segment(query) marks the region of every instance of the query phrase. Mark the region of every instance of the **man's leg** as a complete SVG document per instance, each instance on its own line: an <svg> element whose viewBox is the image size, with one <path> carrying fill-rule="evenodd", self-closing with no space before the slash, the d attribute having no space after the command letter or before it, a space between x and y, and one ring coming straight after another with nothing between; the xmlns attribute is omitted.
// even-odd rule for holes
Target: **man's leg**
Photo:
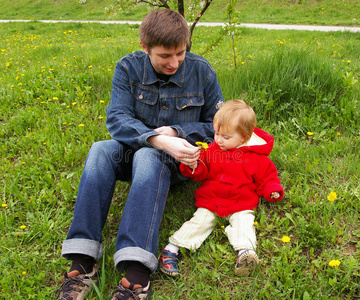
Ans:
<svg viewBox="0 0 360 300"><path fill-rule="evenodd" d="M60 295L60 299L69 299L66 297L75 297L77 293L82 295L88 292L81 287L87 287L96 280L94 265L101 255L101 248L102 230L105 224L110 205L113 195L116 179L130 179L131 173L131 169L132 151L126 149L118 141L112 140L99 142L94 143L88 154L80 183L76 201L73 220L67 238L63 243L62 254L64 257L73 261L70 272L65 273L65 280ZM75 282L74 277L80 279L85 284L78 286L68 286Z"/></svg>
<svg viewBox="0 0 360 300"><path fill-rule="evenodd" d="M171 172L175 170L176 166L174 160L163 152L152 148L142 148L135 153L133 160L132 182L122 217L117 238L116 251L114 258L116 267L120 271L126 267L126 261L136 261L140 262L151 270L151 272L155 272L157 265L158 241L159 230L168 192L170 186Z"/></svg>
<svg viewBox="0 0 360 300"><path fill-rule="evenodd" d="M101 254L101 248L102 230L105 224L117 179L122 179L129 178L131 173L131 158L121 144L114 140L100 142L94 143L90 150L86 160L80 183L75 206L73 220L67 238L63 244L62 255L66 258L73 254L82 254L90 256L97 260Z"/></svg>
<svg viewBox="0 0 360 300"><path fill-rule="evenodd" d="M127 268L127 273L121 282L121 286L128 288L130 283L144 287L148 285L150 273L155 272L157 266L158 242L159 230L163 213L170 184L171 173L176 174L178 170L174 160L163 152L152 148L142 148L135 153L133 161L132 183L122 217L117 238L116 251L114 258L115 264L119 272Z"/></svg>

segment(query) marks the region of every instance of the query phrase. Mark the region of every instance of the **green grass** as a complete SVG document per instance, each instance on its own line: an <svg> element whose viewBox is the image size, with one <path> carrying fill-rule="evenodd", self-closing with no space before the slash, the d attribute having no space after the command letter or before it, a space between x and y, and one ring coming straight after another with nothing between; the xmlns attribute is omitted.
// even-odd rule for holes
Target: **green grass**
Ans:
<svg viewBox="0 0 360 300"><path fill-rule="evenodd" d="M243 29L236 31L236 70L234 64L230 36L224 36L214 48L213 43L220 35L220 29L199 27L194 34L192 51L203 55L215 66L225 99L243 98L253 105L258 115L259 126L275 136L275 146L270 158L276 163L286 194L281 202L272 204L262 201L256 215L260 266L247 278L236 278L233 270L236 256L224 233L225 219L219 219L212 235L197 252L182 251L181 279L173 280L157 272L152 278L155 299L356 299L360 293L359 249L360 245L359 210L360 199L359 180L359 153L360 93L359 89L360 43L359 34L281 31ZM63 272L68 270L70 264L60 257L61 246L71 222L77 189L86 155L93 142L110 138L105 129L105 108L110 102L111 81L116 61L125 54L139 49L137 26L89 24L47 24L31 23L0 23L0 67L3 71L0 75L0 150L1 154L0 217L0 299L50 299L60 285ZM100 261L103 271L98 291L94 291L88 299L107 299L121 276L114 270L113 259L117 229L128 191L129 183L118 183L104 233L104 253ZM194 193L198 183L189 183L171 189L160 233L160 246L166 245L169 235L194 213ZM333 268L328 265L331 260L340 260L340 266ZM326 199L331 192L336 192L337 198L333 202ZM290 236L290 243L281 242L283 235Z"/></svg>
<svg viewBox="0 0 360 300"><path fill-rule="evenodd" d="M239 1L235 4L240 16L240 22L245 23L268 23L291 24L334 25L360 26L360 20L358 12L360 11L360 5L359 1L347 0L340 1L336 0L271 0L271 1L259 0ZM107 0L95 1L87 0L84 5L75 0L48 1L40 0L35 1L31 0L15 0L10 2L5 0L0 0L0 19L30 19L34 20L49 19L57 20L61 19L66 20L140 20L146 15L148 11L145 5L138 6L134 9L129 9L120 11L114 5L116 1L112 0ZM225 10L228 0L214 0L201 21L212 22L228 21ZM192 19L187 12L187 18L190 22ZM176 6L171 7L176 9Z"/></svg>

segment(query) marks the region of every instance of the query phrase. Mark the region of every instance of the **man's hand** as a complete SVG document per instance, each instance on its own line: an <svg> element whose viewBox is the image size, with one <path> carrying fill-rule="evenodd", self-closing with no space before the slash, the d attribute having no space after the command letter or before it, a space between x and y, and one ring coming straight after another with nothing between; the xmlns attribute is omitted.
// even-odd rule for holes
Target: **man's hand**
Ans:
<svg viewBox="0 0 360 300"><path fill-rule="evenodd" d="M174 129L168 126L161 126L163 127L159 127L153 130L160 134L168 136L176 137L178 136L178 132Z"/></svg>
<svg viewBox="0 0 360 300"><path fill-rule="evenodd" d="M173 158L182 163L191 167L197 165L197 161L199 157L200 153L200 148L193 146L188 142L184 139L176 137L161 134L159 135L153 136L148 139L148 142L153 145L157 149L162 150L168 152Z"/></svg>

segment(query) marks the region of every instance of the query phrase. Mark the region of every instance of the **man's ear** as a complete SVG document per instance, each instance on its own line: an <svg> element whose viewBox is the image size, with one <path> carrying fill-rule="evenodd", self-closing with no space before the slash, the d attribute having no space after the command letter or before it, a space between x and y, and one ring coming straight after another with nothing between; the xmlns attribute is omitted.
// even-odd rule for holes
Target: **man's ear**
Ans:
<svg viewBox="0 0 360 300"><path fill-rule="evenodd" d="M147 47L144 43L140 41L140 44L146 54L149 54L148 51Z"/></svg>

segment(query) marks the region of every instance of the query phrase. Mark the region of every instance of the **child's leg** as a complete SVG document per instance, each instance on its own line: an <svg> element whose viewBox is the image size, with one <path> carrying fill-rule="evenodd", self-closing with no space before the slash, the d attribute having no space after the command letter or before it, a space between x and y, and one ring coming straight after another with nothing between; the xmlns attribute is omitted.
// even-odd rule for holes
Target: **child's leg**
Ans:
<svg viewBox="0 0 360 300"><path fill-rule="evenodd" d="M215 214L207 209L203 208L198 208L191 219L183 224L181 228L172 235L169 239L170 243L179 247L183 247L190 250L194 250L200 247L201 245L214 229Z"/></svg>
<svg viewBox="0 0 360 300"><path fill-rule="evenodd" d="M252 210L247 210L232 214L229 218L230 225L225 230L231 244L235 250L239 251L236 261L235 267L235 271L236 275L243 275L247 276L250 272L259 263L258 257L255 251L256 247L256 238L254 222L254 215Z"/></svg>
<svg viewBox="0 0 360 300"><path fill-rule="evenodd" d="M254 212L251 210L246 210L239 212L230 215L229 220L230 225L226 227L225 231L229 239L230 243L236 251L244 249L248 250L250 249L256 251L256 236L254 222L255 217L254 216Z"/></svg>
<svg viewBox="0 0 360 300"><path fill-rule="evenodd" d="M197 249L208 236L210 234L214 227L215 214L206 209L202 208L198 208L194 214L193 218L183 224L182 227L169 238L170 243L162 249L159 259L160 270L164 273L170 276L175 277L181 275L178 267L178 252L180 247L184 247L191 250Z"/></svg>
<svg viewBox="0 0 360 300"><path fill-rule="evenodd" d="M164 250L171 252L175 254L178 254L180 247L177 246L172 244L173 243L169 243L168 245L164 247Z"/></svg>

